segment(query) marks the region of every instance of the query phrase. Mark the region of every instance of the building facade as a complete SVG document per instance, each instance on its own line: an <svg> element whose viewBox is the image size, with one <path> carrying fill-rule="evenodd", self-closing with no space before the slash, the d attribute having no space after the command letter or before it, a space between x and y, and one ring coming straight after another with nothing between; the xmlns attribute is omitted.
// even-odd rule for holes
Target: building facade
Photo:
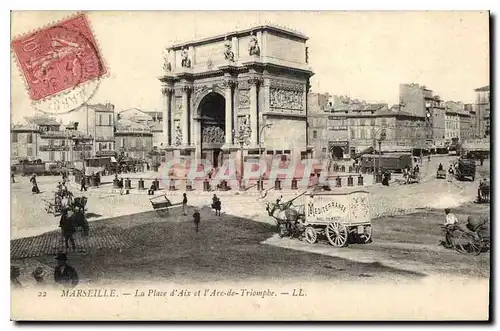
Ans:
<svg viewBox="0 0 500 331"><path fill-rule="evenodd" d="M350 129L351 154L360 152L370 147L374 147L378 150L378 141L382 138L380 146L382 152L411 152L415 149L423 149L426 141L425 128L425 117L420 116L416 116L412 113L408 113L401 111L396 112L385 109L372 114L365 113L349 115L350 118L349 123Z"/></svg>
<svg viewBox="0 0 500 331"><path fill-rule="evenodd" d="M313 74L308 65L306 42L308 38L300 33L266 25L200 40L174 45L167 48L163 75L160 79L164 103L163 130L167 138L164 145L169 159L193 159L205 157L217 167L225 159L238 157L240 149L246 157L258 157L260 145L267 155L290 154L291 158L304 157L313 150L308 146L307 127L307 96L309 88L309 79Z"/></svg>
<svg viewBox="0 0 500 331"><path fill-rule="evenodd" d="M39 133L39 129L37 125L30 124L20 125L13 125L11 129L11 162L17 163L22 160L26 160L33 161L38 159L38 155Z"/></svg>
<svg viewBox="0 0 500 331"><path fill-rule="evenodd" d="M149 126L144 123L139 123L129 120L121 119L116 122L115 139L115 144L118 155L123 155L123 156L138 160L145 160L149 157L149 153L153 150L153 134Z"/></svg>
<svg viewBox="0 0 500 331"><path fill-rule="evenodd" d="M491 86L487 85L474 90L476 94L476 99L474 104L476 117L476 138L485 138L490 136L490 87Z"/></svg>
<svg viewBox="0 0 500 331"><path fill-rule="evenodd" d="M115 128L114 124L115 118L114 105L108 103L108 104L87 105L92 110L90 119L92 126L90 131L94 138L93 155L96 156L116 156L114 132Z"/></svg>

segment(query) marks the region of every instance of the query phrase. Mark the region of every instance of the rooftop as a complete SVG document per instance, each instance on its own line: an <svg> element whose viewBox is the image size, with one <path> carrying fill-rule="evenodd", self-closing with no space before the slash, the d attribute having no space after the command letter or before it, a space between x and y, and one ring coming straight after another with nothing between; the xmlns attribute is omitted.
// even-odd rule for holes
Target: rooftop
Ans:
<svg viewBox="0 0 500 331"><path fill-rule="evenodd" d="M261 31L270 31L279 33L283 34L300 39L304 41L308 40L308 37L303 34L302 33L287 27L271 24L267 23L263 25L259 25L244 29L225 33L209 37L202 38L184 42L173 44L166 49L171 50L175 50L183 48L188 46L192 46L209 43L210 42L215 42L223 40L226 38L244 36L248 35L252 32Z"/></svg>
<svg viewBox="0 0 500 331"><path fill-rule="evenodd" d="M490 91L490 86L488 85L478 88L477 88L473 91L478 92L485 92Z"/></svg>
<svg viewBox="0 0 500 331"><path fill-rule="evenodd" d="M41 126L59 126L61 125L55 118L47 116L35 116L33 117L25 117L25 120L30 124Z"/></svg>
<svg viewBox="0 0 500 331"><path fill-rule="evenodd" d="M94 111L103 112L114 112L115 107L113 104L109 103L104 104L98 103L100 104L93 104L95 105L87 104L87 107L94 110Z"/></svg>

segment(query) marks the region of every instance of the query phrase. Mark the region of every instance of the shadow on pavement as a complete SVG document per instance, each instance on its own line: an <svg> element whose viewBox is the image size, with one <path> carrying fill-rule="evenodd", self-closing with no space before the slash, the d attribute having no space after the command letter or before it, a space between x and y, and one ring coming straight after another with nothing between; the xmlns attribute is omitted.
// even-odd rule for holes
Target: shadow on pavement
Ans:
<svg viewBox="0 0 500 331"><path fill-rule="evenodd" d="M127 246L119 249L106 249L96 250L89 254L74 253L70 255L70 262L86 280L97 281L145 281L203 282L253 280L285 280L295 279L301 281L345 279L352 281L368 277L379 278L409 278L418 279L425 276L425 274L396 269L377 263L361 263L346 259L299 251L267 245L261 243L275 234L276 226L230 215L215 216L209 208L201 208L201 220L200 229L197 233L191 216L192 211L186 216L179 215L180 210L173 211L170 216L160 217L154 212L148 212L91 222L91 236L93 227L107 227L112 234L114 228L118 236L126 236L120 241L127 240ZM37 259L48 264L53 263L53 256L45 256Z"/></svg>

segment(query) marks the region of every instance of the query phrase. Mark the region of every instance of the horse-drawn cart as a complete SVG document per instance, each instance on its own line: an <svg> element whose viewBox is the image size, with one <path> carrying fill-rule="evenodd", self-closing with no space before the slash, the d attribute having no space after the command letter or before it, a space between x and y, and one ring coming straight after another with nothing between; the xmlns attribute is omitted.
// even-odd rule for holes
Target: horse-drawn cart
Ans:
<svg viewBox="0 0 500 331"><path fill-rule="evenodd" d="M370 210L370 195L368 191L350 189L341 191L332 191L312 193L305 195L304 212L303 216L299 213L295 213L290 209L280 211L276 211L276 207L273 203L268 205L268 213L276 219L278 223L278 227L285 228L290 236L300 237L308 243L313 244L321 237L326 237L330 244L337 247L343 247L353 242L360 243L371 243L372 233Z"/></svg>
<svg viewBox="0 0 500 331"><path fill-rule="evenodd" d="M308 196L306 200L305 223L304 221L305 228L304 233L305 241L312 244L317 241L318 236L326 236L331 245L338 247L344 247L350 242L367 243L371 241L372 235L370 209L369 192L357 190L359 191L333 192L323 192Z"/></svg>
<svg viewBox="0 0 500 331"><path fill-rule="evenodd" d="M169 207L172 207L173 205L170 200L165 196L167 195L160 195L162 196L157 196L149 199L152 205L154 211L156 211L159 216L161 216L169 212ZM163 198L160 200L158 199Z"/></svg>

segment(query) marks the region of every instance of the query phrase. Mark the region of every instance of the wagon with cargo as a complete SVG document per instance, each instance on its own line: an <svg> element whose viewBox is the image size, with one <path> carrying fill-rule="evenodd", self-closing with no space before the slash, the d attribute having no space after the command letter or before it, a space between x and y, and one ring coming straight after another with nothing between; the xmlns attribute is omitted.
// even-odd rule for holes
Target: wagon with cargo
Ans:
<svg viewBox="0 0 500 331"><path fill-rule="evenodd" d="M340 191L311 192L302 196L303 205L298 205L295 209L303 211L294 219L288 219L284 218L285 222L280 222L279 216L274 218L278 220L278 228L285 228L290 237L297 237L310 244L314 244L321 239L327 240L332 246L339 247L344 247L351 243L368 243L372 241L372 229L370 209L370 193L364 190L344 189ZM295 207L289 205L285 208L293 208ZM271 207L269 215L273 215ZM282 214L287 214L285 209ZM279 213L274 213L274 215L279 215ZM288 215L295 214L290 212Z"/></svg>

